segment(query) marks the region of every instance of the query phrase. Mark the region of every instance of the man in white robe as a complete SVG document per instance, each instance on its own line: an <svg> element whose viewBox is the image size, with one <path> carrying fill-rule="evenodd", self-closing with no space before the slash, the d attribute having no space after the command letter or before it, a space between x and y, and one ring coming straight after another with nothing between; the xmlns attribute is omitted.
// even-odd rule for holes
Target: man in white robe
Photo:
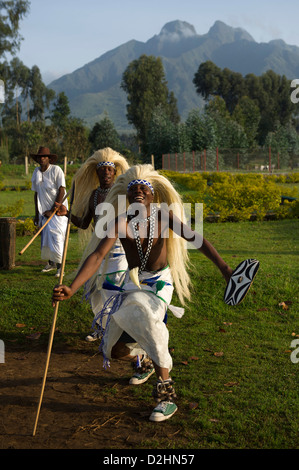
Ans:
<svg viewBox="0 0 299 470"><path fill-rule="evenodd" d="M55 208L55 202L61 203L65 195L65 188L66 186L64 173L60 167L54 164L57 160L57 155L51 154L49 149L45 147L40 147L37 154L30 155L40 166L35 169L32 176L32 184L31 189L35 192L34 196L35 206L35 225L41 227L52 214ZM60 276L60 272L67 226L67 219L54 215L50 221L41 233L41 259L48 261L47 265L43 268L42 272L48 272L57 268L56 278ZM67 208L67 198L63 203Z"/></svg>

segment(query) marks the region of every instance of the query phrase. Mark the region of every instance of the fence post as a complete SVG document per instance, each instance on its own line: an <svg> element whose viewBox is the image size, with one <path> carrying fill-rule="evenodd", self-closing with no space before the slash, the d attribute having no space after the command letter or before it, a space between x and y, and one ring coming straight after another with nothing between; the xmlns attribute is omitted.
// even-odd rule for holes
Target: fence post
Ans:
<svg viewBox="0 0 299 470"><path fill-rule="evenodd" d="M25 159L25 174L28 175L28 157L26 154Z"/></svg>
<svg viewBox="0 0 299 470"><path fill-rule="evenodd" d="M269 173L271 173L271 148L269 145Z"/></svg>
<svg viewBox="0 0 299 470"><path fill-rule="evenodd" d="M277 169L280 169L280 162L279 157L279 153L278 151L277 158Z"/></svg>
<svg viewBox="0 0 299 470"><path fill-rule="evenodd" d="M193 172L195 172L195 153L196 152L192 151L193 161Z"/></svg>
<svg viewBox="0 0 299 470"><path fill-rule="evenodd" d="M15 256L16 234L16 218L0 218L0 269L10 270L14 268L15 264Z"/></svg>
<svg viewBox="0 0 299 470"><path fill-rule="evenodd" d="M64 160L64 174L66 177L67 169L67 158L65 155Z"/></svg>
<svg viewBox="0 0 299 470"><path fill-rule="evenodd" d="M151 162L154 169L155 167L154 160L154 156L152 153L151 158Z"/></svg>

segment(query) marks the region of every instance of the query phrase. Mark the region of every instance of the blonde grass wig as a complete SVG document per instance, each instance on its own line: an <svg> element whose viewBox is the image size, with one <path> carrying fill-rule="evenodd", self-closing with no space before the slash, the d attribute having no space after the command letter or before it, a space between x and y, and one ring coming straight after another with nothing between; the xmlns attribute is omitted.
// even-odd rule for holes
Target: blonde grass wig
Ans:
<svg viewBox="0 0 299 470"><path fill-rule="evenodd" d="M119 153L108 147L96 151L91 157L89 157L76 173L74 177L75 187L75 196L72 213L78 217L83 217L88 213L89 201L92 193L99 185L99 181L97 173L97 165L101 162L110 162L114 163L116 170L115 178L128 170L129 165L126 159Z"/></svg>
<svg viewBox="0 0 299 470"><path fill-rule="evenodd" d="M165 203L170 206L174 213L181 221L185 222L185 218L182 201L180 196L168 179L161 175L149 164L137 165L130 168L123 174L118 177L106 198L105 202L113 205L114 209L113 216L118 214L118 195L127 195L127 189L128 185L132 180L139 179L144 179L151 183L154 189L154 203L160 204ZM169 230L169 235L166 239L168 261L177 294L183 306L186 299L190 299L190 292L189 287L190 283L190 279L187 271L189 259L186 241ZM92 253L96 248L100 240L95 233L94 233L81 261L80 266L82 265L88 255ZM92 281L89 287L92 288ZM127 208L129 204L127 198Z"/></svg>
<svg viewBox="0 0 299 470"><path fill-rule="evenodd" d="M91 157L90 156L75 174L73 180L75 184L75 195L73 204L72 213L79 218L83 218L87 215L89 208L89 202L93 191L99 187L99 179L97 173L97 164L103 162L110 162L114 163L116 172L115 178L126 171L129 167L127 160L122 155L110 148L107 147L96 151ZM89 241L93 231L93 225L92 224L85 230L79 228L79 242L82 251Z"/></svg>

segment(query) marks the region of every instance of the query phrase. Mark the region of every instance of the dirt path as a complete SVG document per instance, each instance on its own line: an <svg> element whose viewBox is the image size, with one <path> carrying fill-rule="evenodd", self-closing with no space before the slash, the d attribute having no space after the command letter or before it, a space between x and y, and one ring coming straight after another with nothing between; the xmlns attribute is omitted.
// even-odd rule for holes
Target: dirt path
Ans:
<svg viewBox="0 0 299 470"><path fill-rule="evenodd" d="M152 440L165 443L165 438L174 439L181 430L171 420L165 423L151 423L148 419L154 404L151 400L145 402L132 394L132 386L128 385L128 380L131 374L131 367L129 363L114 361L109 370L102 369L102 356L97 352L97 348L90 348L82 342L81 349L71 350L53 346L36 434L33 437L33 431L41 389L46 360L46 348L31 346L6 345L5 362L0 364L0 400L1 406L0 429L0 449L128 449L139 448L141 441ZM143 385L151 396L152 382Z"/></svg>

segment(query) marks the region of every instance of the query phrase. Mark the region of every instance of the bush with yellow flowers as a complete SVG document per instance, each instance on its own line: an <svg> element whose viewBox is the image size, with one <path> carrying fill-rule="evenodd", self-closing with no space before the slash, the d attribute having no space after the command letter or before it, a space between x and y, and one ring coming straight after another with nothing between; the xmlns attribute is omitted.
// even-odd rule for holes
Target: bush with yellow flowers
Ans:
<svg viewBox="0 0 299 470"><path fill-rule="evenodd" d="M194 203L203 203L203 218L214 217L221 221L263 220L268 217L277 218L297 218L299 214L299 203L296 199L296 190L282 186L277 183L299 183L299 177L298 173L287 175L267 175L250 173L246 174L239 174L224 172L208 172L185 174L167 171L160 172L170 180L181 194L184 203L191 203L191 213L194 217ZM290 197L282 205L282 195Z"/></svg>

